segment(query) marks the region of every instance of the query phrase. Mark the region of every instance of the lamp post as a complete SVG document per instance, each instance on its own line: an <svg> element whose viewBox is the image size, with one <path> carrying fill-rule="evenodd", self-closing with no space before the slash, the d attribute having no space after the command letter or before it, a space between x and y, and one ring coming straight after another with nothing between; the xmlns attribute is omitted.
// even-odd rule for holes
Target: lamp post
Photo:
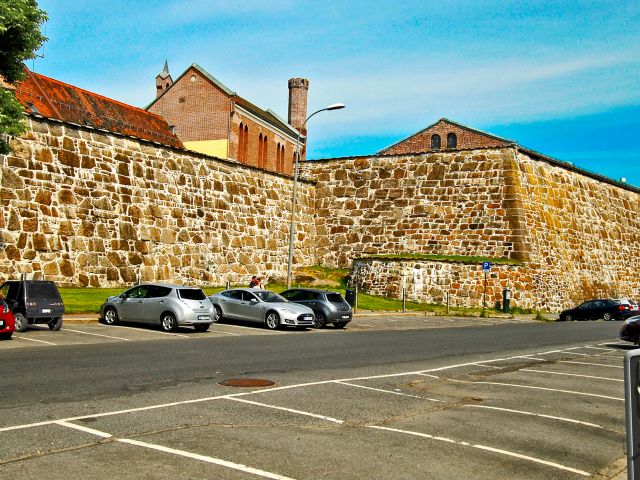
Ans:
<svg viewBox="0 0 640 480"><path fill-rule="evenodd" d="M307 117L298 131L295 154L294 165L294 175L292 193L292 206L290 226L289 239L288 265L287 272L287 289L291 288L292 267L294 243L296 206L297 206L296 199L297 182L300 153L300 138L301 132L310 118L321 112L341 109L345 108L345 105L340 103L335 103L314 112Z"/></svg>

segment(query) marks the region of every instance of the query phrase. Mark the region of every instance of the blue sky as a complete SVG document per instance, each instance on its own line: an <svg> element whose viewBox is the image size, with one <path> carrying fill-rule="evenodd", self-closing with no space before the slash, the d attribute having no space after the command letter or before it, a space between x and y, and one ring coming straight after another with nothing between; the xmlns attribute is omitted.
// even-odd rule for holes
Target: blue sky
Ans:
<svg viewBox="0 0 640 480"><path fill-rule="evenodd" d="M192 63L197 63L229 87L257 105L286 117L289 77L310 78L309 111L337 102L346 103L347 109L317 115L309 124L309 158L372 154L443 117L517 141L521 145L596 172L640 186L640 28L640 1L444 1L363 1L157 0L39 0L39 4L50 16L44 30L49 39L43 50L44 58L27 63L35 71L133 105L144 106L155 97L155 77L167 59L174 79Z"/></svg>

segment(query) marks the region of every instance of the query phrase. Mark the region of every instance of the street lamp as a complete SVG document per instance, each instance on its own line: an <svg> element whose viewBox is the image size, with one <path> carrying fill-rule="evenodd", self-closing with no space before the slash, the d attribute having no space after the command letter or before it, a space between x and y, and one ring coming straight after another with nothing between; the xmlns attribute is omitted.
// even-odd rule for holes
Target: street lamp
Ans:
<svg viewBox="0 0 640 480"><path fill-rule="evenodd" d="M345 108L345 105L341 103L335 103L314 112L307 117L298 131L295 154L294 165L294 175L292 193L292 209L290 226L289 241L288 266L287 273L287 290L291 287L292 266L294 242L295 228L296 202L297 179L300 154L300 137L301 133L309 119L318 113L325 111L337 110Z"/></svg>

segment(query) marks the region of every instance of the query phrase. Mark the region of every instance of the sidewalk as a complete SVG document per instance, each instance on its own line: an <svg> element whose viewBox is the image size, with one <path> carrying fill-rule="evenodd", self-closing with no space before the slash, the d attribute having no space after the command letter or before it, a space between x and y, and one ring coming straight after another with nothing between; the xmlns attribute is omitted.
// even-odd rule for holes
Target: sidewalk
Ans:
<svg viewBox="0 0 640 480"><path fill-rule="evenodd" d="M603 470L595 474L593 477L596 480L627 480L627 457L622 457Z"/></svg>

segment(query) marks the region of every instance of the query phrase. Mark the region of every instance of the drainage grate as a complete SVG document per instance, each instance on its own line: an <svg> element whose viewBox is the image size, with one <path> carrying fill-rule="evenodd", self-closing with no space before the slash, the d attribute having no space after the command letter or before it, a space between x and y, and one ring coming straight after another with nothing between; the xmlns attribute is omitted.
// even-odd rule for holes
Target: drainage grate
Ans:
<svg viewBox="0 0 640 480"><path fill-rule="evenodd" d="M244 378L242 379L229 379L219 382L220 385L235 387L243 387L247 388L264 387L272 386L276 383L270 380L260 379L256 379Z"/></svg>

